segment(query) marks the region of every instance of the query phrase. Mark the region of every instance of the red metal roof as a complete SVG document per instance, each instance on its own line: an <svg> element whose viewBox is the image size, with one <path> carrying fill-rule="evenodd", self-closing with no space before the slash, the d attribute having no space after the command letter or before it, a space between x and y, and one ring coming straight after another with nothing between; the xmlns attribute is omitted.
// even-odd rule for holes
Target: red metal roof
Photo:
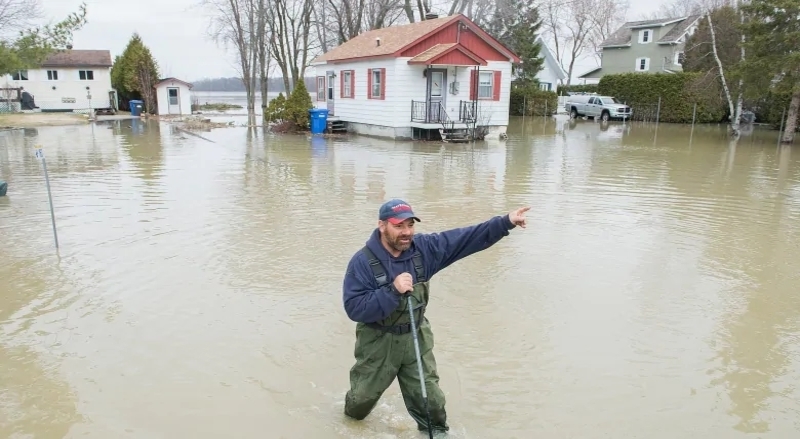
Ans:
<svg viewBox="0 0 800 439"><path fill-rule="evenodd" d="M352 39L314 59L311 63L334 63L367 58L383 57L415 56L432 48L438 44L460 43L458 35L461 29L469 33L472 38L480 41L487 49L496 53L494 57L486 58L486 54L480 54L479 59L510 59L516 63L521 62L517 55L462 14L458 14L451 16L427 20L415 23L372 30L364 33ZM476 52L460 44L471 55L476 57ZM416 46L413 54L401 54ZM442 38L431 38L444 31ZM455 33L456 27L455 22L459 22L461 27Z"/></svg>
<svg viewBox="0 0 800 439"><path fill-rule="evenodd" d="M409 60L407 64L421 64L430 65L434 64L447 65L487 65L487 61L474 54L458 43L450 43L448 44L438 44L423 52Z"/></svg>

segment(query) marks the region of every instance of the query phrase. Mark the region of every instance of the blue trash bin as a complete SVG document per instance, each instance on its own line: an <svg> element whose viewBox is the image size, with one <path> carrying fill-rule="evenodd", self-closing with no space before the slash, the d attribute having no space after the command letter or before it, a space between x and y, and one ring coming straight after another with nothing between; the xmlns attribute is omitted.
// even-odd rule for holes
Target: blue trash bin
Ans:
<svg viewBox="0 0 800 439"><path fill-rule="evenodd" d="M324 133L327 127L327 123L328 109L321 109L316 108L309 110L310 122L311 134L319 134Z"/></svg>
<svg viewBox="0 0 800 439"><path fill-rule="evenodd" d="M131 115L134 116L141 116L141 115L143 108L143 101L139 100L130 100L129 102Z"/></svg>

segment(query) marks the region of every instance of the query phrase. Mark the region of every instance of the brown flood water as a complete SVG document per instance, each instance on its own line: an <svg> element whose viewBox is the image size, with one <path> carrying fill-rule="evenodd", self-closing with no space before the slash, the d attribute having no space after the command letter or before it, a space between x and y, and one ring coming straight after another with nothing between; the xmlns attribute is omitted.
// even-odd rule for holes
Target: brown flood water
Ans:
<svg viewBox="0 0 800 439"><path fill-rule="evenodd" d="M405 410L395 381L371 416L358 424L342 417L343 399L353 358L354 326L342 309L341 287L344 266L373 230L379 204L392 196L407 199L423 219L420 231L429 232L475 223L525 204L532 206L527 230L515 230L496 246L453 265L434 278L429 315L436 339L436 355L454 438L792 438L800 428L800 149L776 146L776 132L756 132L730 146L722 129L612 124L605 130L592 121L514 120L507 140L467 145L400 143L357 137L329 140L250 133L243 127L201 133L216 144L176 131L165 124L125 121L0 133L0 178L10 181L8 197L0 199L0 438L423 438ZM61 248L55 251L41 163L31 153L34 144L45 146Z"/></svg>

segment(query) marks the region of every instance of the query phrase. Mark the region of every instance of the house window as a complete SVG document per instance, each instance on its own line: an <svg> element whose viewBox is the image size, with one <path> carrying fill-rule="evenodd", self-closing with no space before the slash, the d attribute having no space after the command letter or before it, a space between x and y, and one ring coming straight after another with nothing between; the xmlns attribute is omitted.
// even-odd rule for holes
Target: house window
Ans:
<svg viewBox="0 0 800 439"><path fill-rule="evenodd" d="M58 72L55 70L47 70L47 74L48 80L58 80Z"/></svg>
<svg viewBox="0 0 800 439"><path fill-rule="evenodd" d="M652 31L650 30L641 30L639 33L639 43L642 44L646 44L652 41Z"/></svg>
<svg viewBox="0 0 800 439"><path fill-rule="evenodd" d="M325 101L326 91L326 81L324 76L320 76L318 77L317 78L317 101Z"/></svg>
<svg viewBox="0 0 800 439"><path fill-rule="evenodd" d="M636 61L636 65L635 70L638 71L648 71L649 69L649 58L638 58Z"/></svg>
<svg viewBox="0 0 800 439"><path fill-rule="evenodd" d="M674 64L681 65L685 62L684 52L676 52L675 57Z"/></svg>
<svg viewBox="0 0 800 439"><path fill-rule="evenodd" d="M490 71L488 72L480 72L479 76L478 99L489 99L493 98L493 81L494 73Z"/></svg>
<svg viewBox="0 0 800 439"><path fill-rule="evenodd" d="M91 70L79 70L79 79L82 80L93 80L93 71Z"/></svg>
<svg viewBox="0 0 800 439"><path fill-rule="evenodd" d="M381 69L375 69L371 71L372 85L370 93L371 93L371 97L376 98L381 98Z"/></svg>
<svg viewBox="0 0 800 439"><path fill-rule="evenodd" d="M343 97L349 98L353 97L351 84L352 78L352 71L342 71L343 78L343 82L342 89Z"/></svg>
<svg viewBox="0 0 800 439"><path fill-rule="evenodd" d="M550 83L545 83L543 82L539 84L539 88L542 90L547 91L551 91L552 89L552 84Z"/></svg>
<svg viewBox="0 0 800 439"><path fill-rule="evenodd" d="M12 80L17 81L26 81L29 79L28 76L28 71L26 70L18 70L12 74Z"/></svg>

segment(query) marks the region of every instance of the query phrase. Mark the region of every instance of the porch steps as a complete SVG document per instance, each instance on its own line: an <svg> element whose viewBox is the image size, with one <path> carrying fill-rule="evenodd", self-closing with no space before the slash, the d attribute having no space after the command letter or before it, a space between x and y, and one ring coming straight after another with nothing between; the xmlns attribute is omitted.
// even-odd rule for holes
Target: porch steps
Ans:
<svg viewBox="0 0 800 439"><path fill-rule="evenodd" d="M335 120L331 121L328 121L328 133L347 133L347 128L345 122L340 120Z"/></svg>
<svg viewBox="0 0 800 439"><path fill-rule="evenodd" d="M469 134L467 129L463 128L440 128L439 130L442 140L443 141L449 143L464 143L469 142Z"/></svg>

